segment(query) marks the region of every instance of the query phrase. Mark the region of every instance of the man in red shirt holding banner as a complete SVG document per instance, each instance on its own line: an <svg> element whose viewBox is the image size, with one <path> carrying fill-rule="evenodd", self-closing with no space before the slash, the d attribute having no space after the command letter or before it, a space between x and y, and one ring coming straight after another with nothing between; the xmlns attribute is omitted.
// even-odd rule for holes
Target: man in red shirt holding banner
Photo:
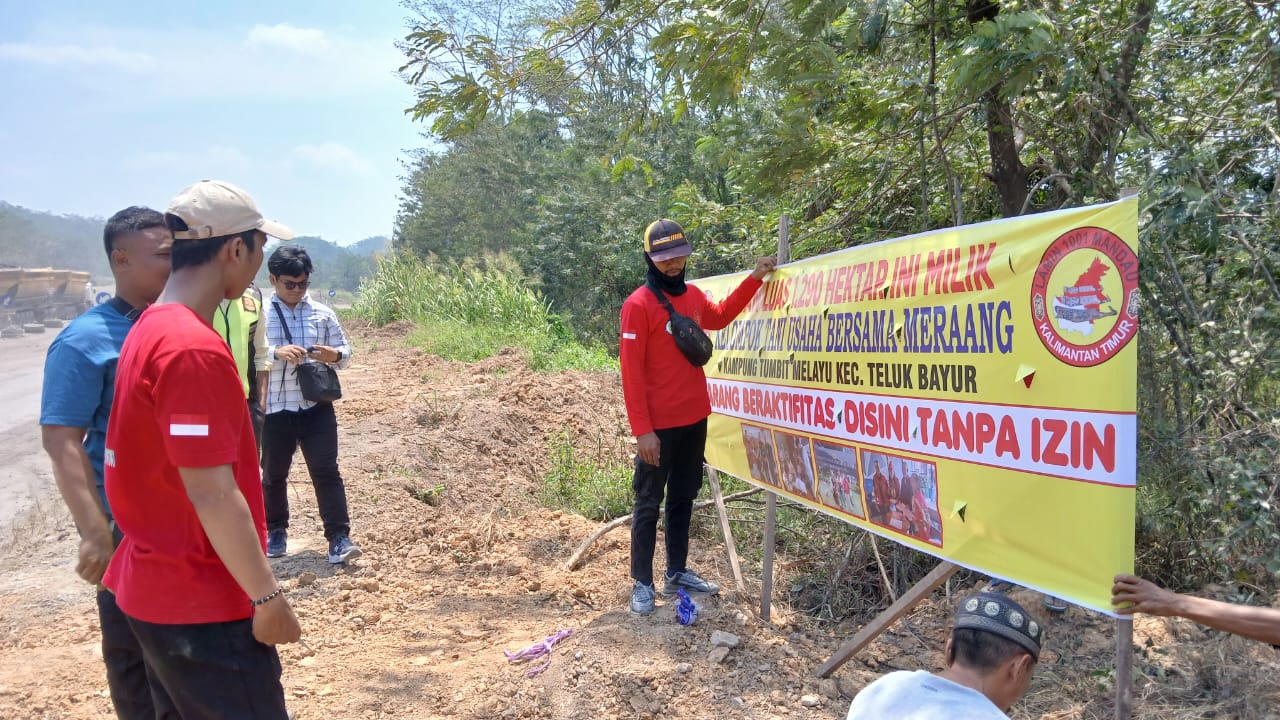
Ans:
<svg viewBox="0 0 1280 720"><path fill-rule="evenodd" d="M164 218L173 237L171 274L160 298L141 315L123 345L117 369L114 405L105 443L105 490L125 539L113 556L103 581L113 592L141 646L145 661L184 718L286 718L280 662L273 644L299 640L300 626L266 559L264 508L255 439L242 384L231 352L209 321L222 298L238 299L261 266L267 234L287 240L294 236L287 228L264 219L250 196L228 182L203 181L186 189L172 200Z"/></svg>
<svg viewBox="0 0 1280 720"><path fill-rule="evenodd" d="M688 539L692 505L702 483L705 440L711 408L704 371L684 356L672 338L670 316L658 294L663 295L677 313L690 317L702 328L717 330L726 327L745 308L777 263L774 257L759 258L753 271L721 304L712 303L699 288L685 283L686 261L692 250L681 226L666 218L650 224L644 234L644 255L649 268L645 285L633 292L622 306L620 356L624 398L630 424L638 445L633 484L636 499L631 528L631 574L634 584L630 602L630 612L644 616L654 611L653 561L658 516L665 489L667 566L663 594L671 597L681 588L691 593L716 594L720 588L687 567Z"/></svg>

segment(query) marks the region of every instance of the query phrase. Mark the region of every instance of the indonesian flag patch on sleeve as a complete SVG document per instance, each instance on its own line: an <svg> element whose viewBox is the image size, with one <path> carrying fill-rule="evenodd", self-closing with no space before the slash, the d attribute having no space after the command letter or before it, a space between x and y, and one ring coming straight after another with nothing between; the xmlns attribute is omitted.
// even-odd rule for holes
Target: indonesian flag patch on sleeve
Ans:
<svg viewBox="0 0 1280 720"><path fill-rule="evenodd" d="M170 418L169 435L176 437L180 436L187 437L207 437L209 433L209 419L207 415L172 414Z"/></svg>

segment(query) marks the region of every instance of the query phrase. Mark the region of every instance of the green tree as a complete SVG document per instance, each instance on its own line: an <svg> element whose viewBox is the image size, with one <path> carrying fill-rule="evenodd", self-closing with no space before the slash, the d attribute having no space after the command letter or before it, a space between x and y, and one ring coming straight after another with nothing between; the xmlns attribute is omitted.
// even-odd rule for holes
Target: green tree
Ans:
<svg viewBox="0 0 1280 720"><path fill-rule="evenodd" d="M1144 197L1140 249L1146 321L1140 338L1141 516L1144 562L1172 581L1176 564L1191 556L1204 576L1231 570L1257 576L1280 567L1276 509L1280 424L1277 373L1280 305L1275 237L1280 233L1280 55L1275 2L1189 0L1070 3L1053 0L810 1L582 0L542 9L546 34L411 34L405 43L418 84L438 70L430 57L467 57L469 71L448 74L448 93L428 84L414 110L447 138L464 142L477 127L515 128L524 116L545 112L561 141L541 185L518 214L537 218L536 231L522 235L521 256L550 287L566 275L536 243L547 240L600 268L599 309L625 292L627 232L613 229L650 206L693 227L718 268L743 262L771 233L781 212L797 218L796 256L934 228L1112 199L1132 187ZM521 17L534 18L541 8L527 4Z"/></svg>

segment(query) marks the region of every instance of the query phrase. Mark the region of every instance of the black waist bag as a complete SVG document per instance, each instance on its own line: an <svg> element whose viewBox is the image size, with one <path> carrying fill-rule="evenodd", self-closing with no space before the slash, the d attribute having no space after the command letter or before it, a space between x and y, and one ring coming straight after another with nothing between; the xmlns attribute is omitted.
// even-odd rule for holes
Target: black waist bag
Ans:
<svg viewBox="0 0 1280 720"><path fill-rule="evenodd" d="M341 398L342 393L337 372L329 364L318 362L305 362L296 366L295 373L303 398L311 402L320 403L331 403ZM289 344L294 343L291 333L279 306L272 303L280 322L283 332Z"/></svg>
<svg viewBox="0 0 1280 720"><path fill-rule="evenodd" d="M318 403L331 403L341 398L342 393L337 372L327 364L320 362L307 362L297 366L296 373L302 396L307 400Z"/></svg>
<svg viewBox="0 0 1280 720"><path fill-rule="evenodd" d="M702 367L708 363L714 350L713 342L692 318L676 312L668 299L658 288L651 284L647 285L670 315L670 332L677 347L690 363L697 367Z"/></svg>

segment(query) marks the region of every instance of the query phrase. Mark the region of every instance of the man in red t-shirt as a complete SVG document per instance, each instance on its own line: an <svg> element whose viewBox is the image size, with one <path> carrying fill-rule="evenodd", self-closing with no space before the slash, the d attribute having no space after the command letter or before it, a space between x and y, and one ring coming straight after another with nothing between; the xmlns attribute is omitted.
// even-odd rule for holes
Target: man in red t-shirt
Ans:
<svg viewBox="0 0 1280 720"><path fill-rule="evenodd" d="M208 321L222 298L239 298L261 265L267 235L290 240L293 232L264 218L245 191L224 182L204 181L186 189L172 200L164 218L173 237L171 274L159 300L142 313L124 343L117 368L114 404L106 439L105 476L107 496L125 538L111 560L103 583L112 590L142 648L145 660L184 718L287 718L275 643L298 641L301 628L265 557L265 522L257 452L243 389L232 353Z"/></svg>
<svg viewBox="0 0 1280 720"><path fill-rule="evenodd" d="M660 291L676 310L710 331L725 328L745 308L777 261L773 256L759 259L753 271L721 304L712 303L699 288L685 283L686 261L692 250L680 225L664 218L649 225L644 234L644 255L649 268L646 283L628 297L621 310L620 360L625 403L632 432L638 443L633 487L636 499L632 522L631 575L634 581L630 611L644 616L654 611L653 561L659 508L666 493L666 524L664 530L668 558L663 595L675 595L680 587L691 593L716 594L720 588L687 567L688 539L692 505L702 483L702 466L710 404L704 372L681 353L671 336L670 316L656 296Z"/></svg>

